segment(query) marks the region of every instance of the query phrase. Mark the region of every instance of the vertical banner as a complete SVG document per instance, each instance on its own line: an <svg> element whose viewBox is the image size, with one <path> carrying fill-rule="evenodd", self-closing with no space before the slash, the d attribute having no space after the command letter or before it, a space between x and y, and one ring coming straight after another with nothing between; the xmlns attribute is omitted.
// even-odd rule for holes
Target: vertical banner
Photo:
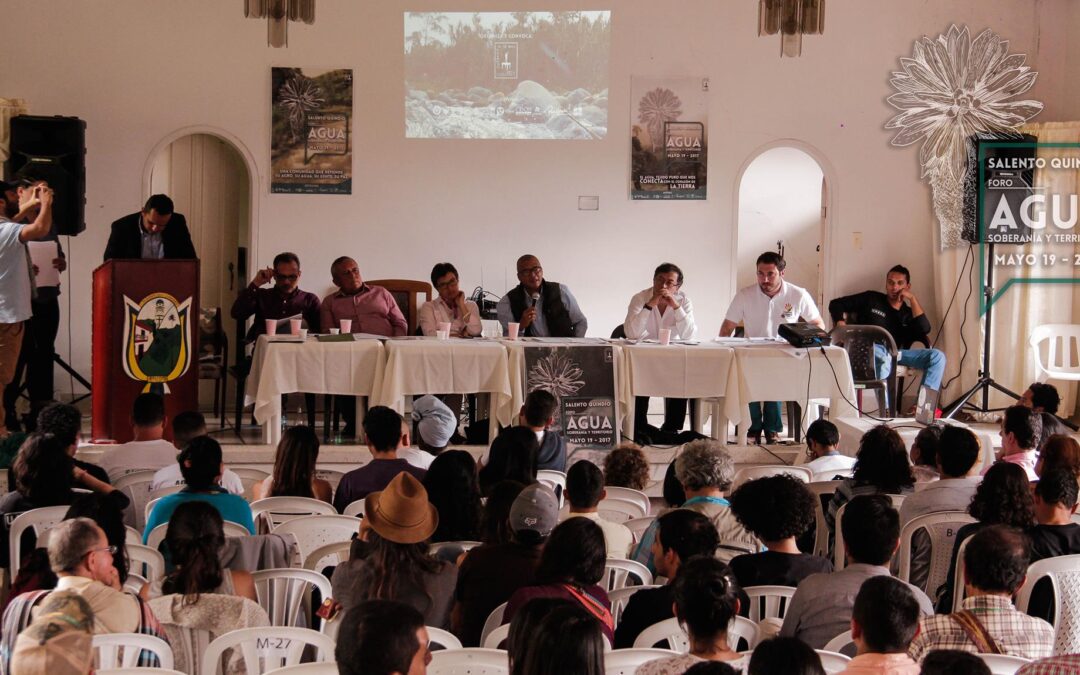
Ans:
<svg viewBox="0 0 1080 675"><path fill-rule="evenodd" d="M352 69L320 70L274 67L272 73L271 193L351 194L352 162L351 141L352 93Z"/></svg>
<svg viewBox="0 0 1080 675"><path fill-rule="evenodd" d="M542 389L551 392L557 400L557 430L566 438L569 452L579 448L614 448L618 442L618 430L614 354L611 346L560 345L556 346L529 346L524 351L524 361L526 392Z"/></svg>
<svg viewBox="0 0 1080 675"><path fill-rule="evenodd" d="M707 86L704 78L668 79L633 77L631 87L631 161L630 192L632 200L672 199L706 200L707 172Z"/></svg>

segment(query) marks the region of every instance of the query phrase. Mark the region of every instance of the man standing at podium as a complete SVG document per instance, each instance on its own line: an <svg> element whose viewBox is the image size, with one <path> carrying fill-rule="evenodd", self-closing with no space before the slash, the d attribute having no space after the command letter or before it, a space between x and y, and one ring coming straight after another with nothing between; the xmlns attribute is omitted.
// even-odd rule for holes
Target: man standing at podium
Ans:
<svg viewBox="0 0 1080 675"><path fill-rule="evenodd" d="M46 185L16 186L0 181L0 391L10 383L13 377L23 338L25 321L31 317L31 273L25 242L39 239L47 235L51 229L53 193ZM8 435L3 409L0 405L0 439ZM29 224L23 225L18 222L26 218L34 218Z"/></svg>
<svg viewBox="0 0 1080 675"><path fill-rule="evenodd" d="M117 259L192 259L197 257L184 216L174 212L174 202L165 194L155 194L148 199L142 211L128 215L112 223L111 232L104 255L104 260Z"/></svg>

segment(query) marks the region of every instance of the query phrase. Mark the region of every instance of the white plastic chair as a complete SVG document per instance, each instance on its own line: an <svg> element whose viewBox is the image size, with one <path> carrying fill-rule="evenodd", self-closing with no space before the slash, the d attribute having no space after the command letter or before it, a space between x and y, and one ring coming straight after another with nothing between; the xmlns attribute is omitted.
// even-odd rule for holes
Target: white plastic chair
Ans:
<svg viewBox="0 0 1080 675"><path fill-rule="evenodd" d="M502 650L478 648L466 648L451 650L441 650L432 653L432 661L427 667L427 675L508 675L510 671L507 652Z"/></svg>
<svg viewBox="0 0 1080 675"><path fill-rule="evenodd" d="M165 574L165 561L163 555L155 548L138 544L125 544L130 564L130 571L141 576L149 582L153 582L162 579Z"/></svg>
<svg viewBox="0 0 1080 675"><path fill-rule="evenodd" d="M429 555L434 556L442 550L448 548L459 547L464 552L482 545L482 542L476 541L463 540L461 541L453 541L433 543L429 545Z"/></svg>
<svg viewBox="0 0 1080 675"><path fill-rule="evenodd" d="M146 578L137 573L129 572L129 573L123 584L123 589L137 595L140 593L145 584L149 583Z"/></svg>
<svg viewBox="0 0 1080 675"><path fill-rule="evenodd" d="M142 545L142 537L140 531L130 526L125 526L125 544L129 546L134 544L138 545Z"/></svg>
<svg viewBox="0 0 1080 675"><path fill-rule="evenodd" d="M990 668L991 675L1012 675L1027 663L1033 662L1029 659L1016 656L984 653L980 653L976 655Z"/></svg>
<svg viewBox="0 0 1080 675"><path fill-rule="evenodd" d="M168 523L163 523L154 528L148 536L146 545L156 551L160 549L161 544L165 539L167 531ZM250 533L246 527L237 523L230 521L223 521L223 528L224 536L229 537L235 537L250 536Z"/></svg>
<svg viewBox="0 0 1080 675"><path fill-rule="evenodd" d="M358 533L359 529L360 519L354 517L342 515L315 515L296 518L283 523L272 531L276 534L291 534L295 536L299 547L299 561L305 560L308 554L321 546L334 543L345 542L350 542L354 534Z"/></svg>
<svg viewBox="0 0 1080 675"><path fill-rule="evenodd" d="M604 655L604 661L605 675L633 675L638 667L651 661L680 655L677 651L653 648L629 648L614 650Z"/></svg>
<svg viewBox="0 0 1080 675"><path fill-rule="evenodd" d="M677 618L673 617L654 624L641 632L634 642L634 648L650 648L655 644L666 640L673 651L685 654L689 652L689 637L683 629ZM729 646L733 649L738 650L739 640L744 640L747 646L745 650L752 650L757 644L759 632L757 625L745 617L737 616L728 627L727 638Z"/></svg>
<svg viewBox="0 0 1080 675"><path fill-rule="evenodd" d="M94 671L95 675L189 675L173 669L157 668L133 667L131 668L123 668L101 669Z"/></svg>
<svg viewBox="0 0 1080 675"><path fill-rule="evenodd" d="M608 595L611 606L611 611L614 623L617 626L621 620L621 616L627 605L630 597L637 592L644 589L659 588L659 585L637 585L635 586L628 586L621 588L608 591Z"/></svg>
<svg viewBox="0 0 1080 675"><path fill-rule="evenodd" d="M1035 363L1036 380L1041 383L1050 379L1080 381L1080 364L1073 361L1072 355L1080 346L1080 325L1064 324L1043 324L1034 328L1028 340L1031 353ZM1045 341L1049 341L1046 361L1043 360L1041 345Z"/></svg>
<svg viewBox="0 0 1080 675"><path fill-rule="evenodd" d="M183 484L178 485L167 486L152 490L151 490L148 496L150 500L159 499L162 497L180 492L187 486Z"/></svg>
<svg viewBox="0 0 1080 675"><path fill-rule="evenodd" d="M311 589L316 587L324 600L332 595L331 584L325 576L314 571L294 568L278 568L252 572L252 579L254 583L259 604L267 613L273 626L292 626L309 627L315 625L306 610L310 607Z"/></svg>
<svg viewBox="0 0 1080 675"><path fill-rule="evenodd" d="M220 661L223 653L230 647L241 654L248 673L262 673L285 666L298 664L306 646L311 645L317 650L316 660L334 659L335 642L330 637L310 629L291 627L273 626L233 630L211 641L202 657L201 675L213 675L222 672Z"/></svg>
<svg viewBox="0 0 1080 675"><path fill-rule="evenodd" d="M253 498L253 486L257 483L261 482L271 475L268 471L251 467L229 467L240 479L244 490L243 497L250 502Z"/></svg>
<svg viewBox="0 0 1080 675"><path fill-rule="evenodd" d="M150 487L155 471L151 470L140 470L123 475L113 482L113 487L117 490L122 492L129 497L130 503L124 510L125 524L141 531L145 526L145 507L150 498Z"/></svg>
<svg viewBox="0 0 1080 675"><path fill-rule="evenodd" d="M842 654L844 649L849 647L854 647L854 640L850 630L847 630L830 640L824 647L824 651L838 653Z"/></svg>
<svg viewBox="0 0 1080 675"><path fill-rule="evenodd" d="M917 531L924 530L930 536L931 554L930 565L926 581L921 589L931 594L947 581L950 571L951 556L956 533L963 525L974 522L974 518L962 511L946 511L927 514L914 518L903 526L900 534L899 563L899 579L910 583L913 537Z"/></svg>
<svg viewBox="0 0 1080 675"><path fill-rule="evenodd" d="M822 500L823 495L827 495L829 500L843 481L838 480L818 481L809 483L807 487L815 496L815 540L813 554L824 557L828 556L829 529L824 517L824 510L827 506L828 499L823 507Z"/></svg>
<svg viewBox="0 0 1080 675"><path fill-rule="evenodd" d="M327 469L316 469L314 478L327 481L331 487L333 491L336 491L341 480L344 476L345 472L337 470Z"/></svg>
<svg viewBox="0 0 1080 675"><path fill-rule="evenodd" d="M1075 629L1080 619L1080 555L1066 555L1041 560L1031 564L1028 568L1026 581L1018 594L1017 608L1022 612L1028 613L1032 590L1040 579L1048 578L1053 592L1055 609L1053 625L1055 633L1053 654L1072 654L1080 652L1080 630Z"/></svg>
<svg viewBox="0 0 1080 675"><path fill-rule="evenodd" d="M622 523L625 526L630 530L634 537L635 543L639 542L647 529L655 520L656 516L647 516L639 518L633 518Z"/></svg>
<svg viewBox="0 0 1080 675"><path fill-rule="evenodd" d="M503 625L503 620L506 608L508 603L504 602L496 607L488 616L482 628L480 638L480 644L485 645L490 634Z"/></svg>
<svg viewBox="0 0 1080 675"><path fill-rule="evenodd" d="M612 486L605 486L606 499L618 499L633 502L639 504L644 511L644 517L649 515L651 508L651 502L648 496L642 491L631 488Z"/></svg>
<svg viewBox="0 0 1080 675"><path fill-rule="evenodd" d="M303 559L303 569L312 570L318 572L328 566L341 564L349 559L351 548L351 540L342 542L336 542L318 547L306 555Z"/></svg>
<svg viewBox="0 0 1080 675"><path fill-rule="evenodd" d="M765 619L783 619L795 591L794 587L775 585L761 585L747 587L743 589L750 601L749 612L749 619L758 624Z"/></svg>
<svg viewBox="0 0 1080 675"><path fill-rule="evenodd" d="M167 642L154 636L132 633L95 634L92 639L92 646L96 657L97 669L124 668L136 667L142 650L150 651L157 656L161 668L172 669L174 665L173 651Z"/></svg>
<svg viewBox="0 0 1080 675"><path fill-rule="evenodd" d="M325 661L323 662L309 663L294 665L268 671L265 675L339 675L338 663L331 661Z"/></svg>
<svg viewBox="0 0 1080 675"><path fill-rule="evenodd" d="M554 470L537 470L537 481L546 485L554 491L558 497L560 509L563 507L565 499L566 481L566 473Z"/></svg>
<svg viewBox="0 0 1080 675"><path fill-rule="evenodd" d="M429 626L425 626L429 637L429 641L443 650L458 649L462 649L462 644L458 638L448 631L440 628Z"/></svg>
<svg viewBox="0 0 1080 675"><path fill-rule="evenodd" d="M313 515L337 515L337 511L332 504L312 498L279 496L281 497L269 497L252 502L251 507L253 517L258 525L260 516L267 527L265 531L270 531L279 524L302 516Z"/></svg>
<svg viewBox="0 0 1080 675"><path fill-rule="evenodd" d="M754 479L779 475L790 475L806 483L811 483L813 479L813 471L804 467L795 465L757 465L744 467L736 472L733 478L731 490L733 491L744 483Z"/></svg>
<svg viewBox="0 0 1080 675"><path fill-rule="evenodd" d="M723 562L728 563L735 557L745 554L752 554L759 551L754 546L744 541L725 540L721 540L716 550L715 557Z"/></svg>
<svg viewBox="0 0 1080 675"><path fill-rule="evenodd" d="M496 627L484 636L480 646L487 649L500 649L500 645L508 638L510 628L510 624L506 623Z"/></svg>
<svg viewBox="0 0 1080 675"><path fill-rule="evenodd" d="M832 675L841 673L846 669L851 658L841 653L828 651L823 649L815 650L827 675Z"/></svg>
<svg viewBox="0 0 1080 675"><path fill-rule="evenodd" d="M360 518L364 517L365 502L364 499L360 499L354 501L347 505L342 514L343 515Z"/></svg>
<svg viewBox="0 0 1080 675"><path fill-rule="evenodd" d="M646 566L636 561L616 558L607 558L605 565L605 575L602 581L606 591L611 591L633 585L650 586L653 582L653 575ZM636 576L637 584L631 583L631 575Z"/></svg>
<svg viewBox="0 0 1080 675"><path fill-rule="evenodd" d="M64 516L70 507L66 505L36 508L22 513L15 517L9 526L9 566L10 578L14 579L21 565L21 541L24 532L29 529L33 531L35 536L35 542L43 533L63 520Z"/></svg>
<svg viewBox="0 0 1080 675"><path fill-rule="evenodd" d="M599 517L605 520L618 523L624 523L632 519L645 517L647 513L639 503L635 501L629 501L622 499L609 497L600 501L597 506L597 510Z"/></svg>

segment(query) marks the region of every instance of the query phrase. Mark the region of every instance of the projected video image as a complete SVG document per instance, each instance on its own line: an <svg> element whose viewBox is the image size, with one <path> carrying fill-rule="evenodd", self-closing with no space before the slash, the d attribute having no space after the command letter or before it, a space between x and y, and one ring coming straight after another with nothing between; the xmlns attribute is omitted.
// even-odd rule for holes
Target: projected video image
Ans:
<svg viewBox="0 0 1080 675"><path fill-rule="evenodd" d="M560 12L501 12L405 13L404 26L406 138L533 139L598 139L606 136L608 124L608 82L610 39L610 11L568 11Z"/></svg>

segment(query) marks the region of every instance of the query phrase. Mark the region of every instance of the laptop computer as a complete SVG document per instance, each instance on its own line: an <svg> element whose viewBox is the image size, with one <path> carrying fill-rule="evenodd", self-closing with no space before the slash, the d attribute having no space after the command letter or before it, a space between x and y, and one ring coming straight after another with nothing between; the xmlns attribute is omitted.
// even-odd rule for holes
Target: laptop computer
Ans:
<svg viewBox="0 0 1080 675"><path fill-rule="evenodd" d="M919 394L916 406L915 417L917 423L925 426L936 423L936 411L938 406L939 392L926 386L920 386Z"/></svg>

